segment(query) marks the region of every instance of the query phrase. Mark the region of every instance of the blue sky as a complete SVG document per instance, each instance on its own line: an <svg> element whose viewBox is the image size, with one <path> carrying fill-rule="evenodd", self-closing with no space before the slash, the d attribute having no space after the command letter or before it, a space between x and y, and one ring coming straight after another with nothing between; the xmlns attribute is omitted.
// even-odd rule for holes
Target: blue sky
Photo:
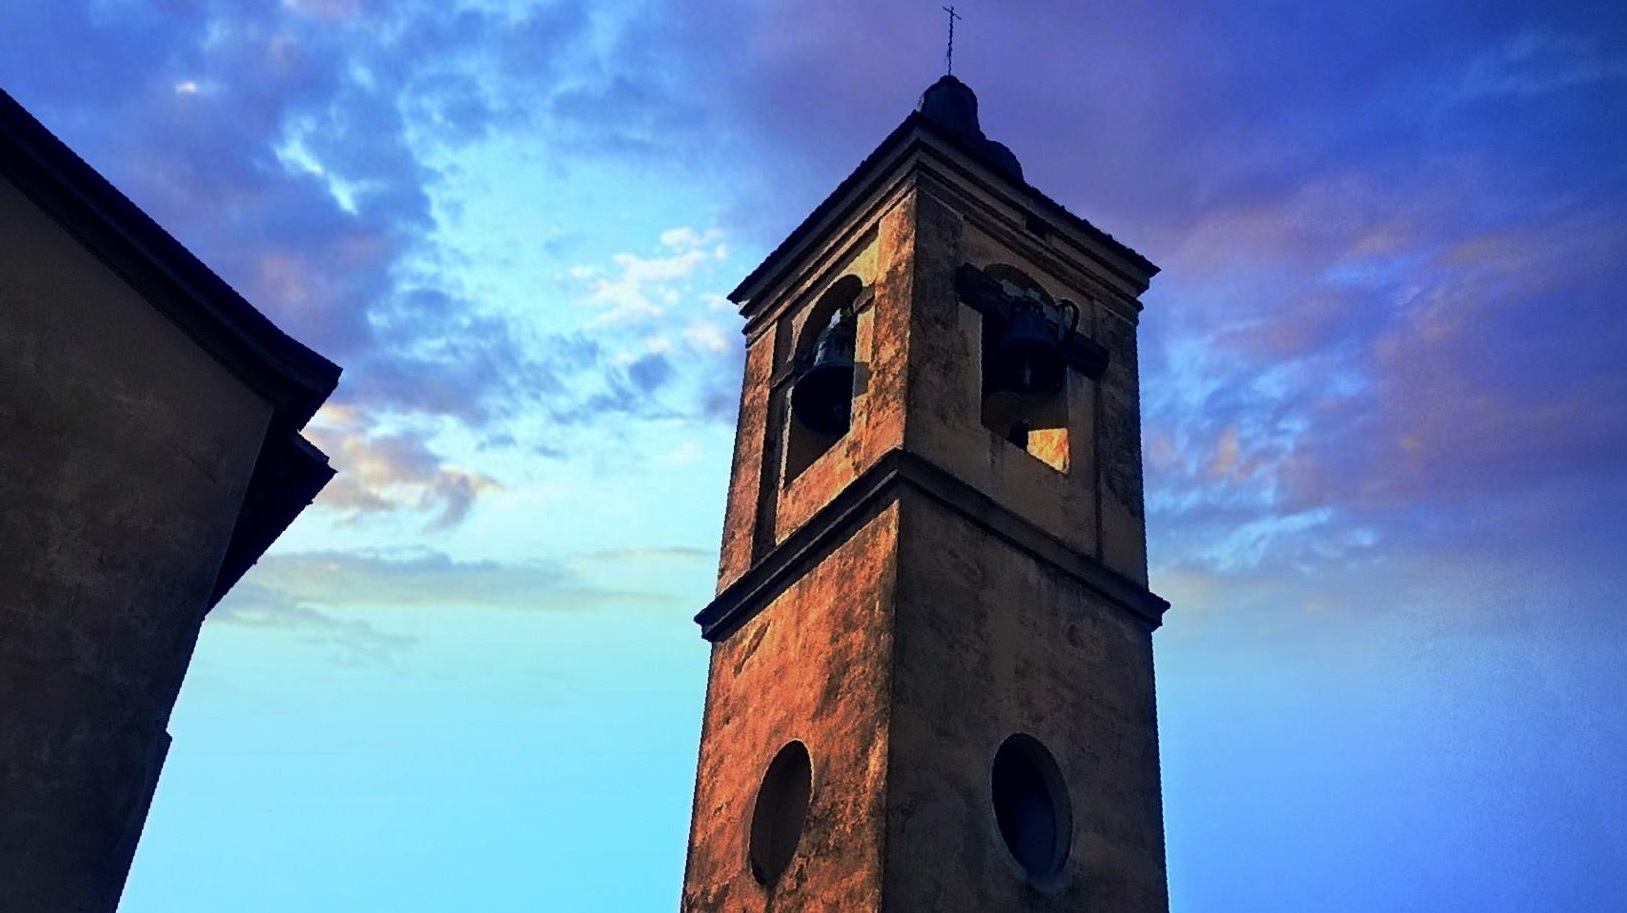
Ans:
<svg viewBox="0 0 1627 913"><path fill-rule="evenodd" d="M0 9L0 85L282 326L346 368L339 392L308 429L341 476L208 620L172 725L174 743L121 910L671 910L680 882L707 652L689 618L711 594L740 368L739 320L721 297L901 119L942 67L939 2L377 2L373 0L14 0ZM1152 586L1175 604L1156 639L1172 905L1178 911L1616 911L1627 908L1627 617L1619 555L1627 541L1627 316L1627 8L1612 2L1144 3L967 0L955 71L979 92L986 130L1017 153L1031 182L1164 267L1145 300L1142 360Z"/></svg>

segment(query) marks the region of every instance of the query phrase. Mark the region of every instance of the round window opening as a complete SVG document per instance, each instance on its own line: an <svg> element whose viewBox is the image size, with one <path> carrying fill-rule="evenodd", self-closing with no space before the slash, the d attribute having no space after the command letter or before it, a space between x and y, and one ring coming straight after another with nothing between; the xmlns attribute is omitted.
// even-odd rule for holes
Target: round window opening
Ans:
<svg viewBox="0 0 1627 913"><path fill-rule="evenodd" d="M1027 735L1010 736L999 748L994 759L991 778L994 810L1001 835L1012 856L1033 877L1045 877L1056 874L1065 862L1071 842L1072 822L1069 801L1060 771L1051 755L1038 741Z"/></svg>
<svg viewBox="0 0 1627 913"><path fill-rule="evenodd" d="M781 749L770 764L759 789L751 822L749 857L752 874L761 885L772 885L787 868L796 850L806 819L811 793L811 761L806 747L800 741L792 741Z"/></svg>

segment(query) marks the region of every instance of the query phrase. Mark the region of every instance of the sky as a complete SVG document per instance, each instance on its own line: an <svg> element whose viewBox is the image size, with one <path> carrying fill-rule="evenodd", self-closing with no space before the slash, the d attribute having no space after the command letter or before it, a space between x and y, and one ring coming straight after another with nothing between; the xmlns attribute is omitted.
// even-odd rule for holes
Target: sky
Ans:
<svg viewBox="0 0 1627 913"><path fill-rule="evenodd" d="M675 908L682 874L707 654L691 618L712 596L741 365L740 319L723 296L892 129L942 71L945 16L936 0L700 0L681 4L634 0L12 0L0 6L0 85L285 330L345 367L340 388L307 429L340 475L208 618L170 728L175 738L120 911L637 911ZM1143 312L1141 350L1151 587L1174 604L1155 637L1170 893L1176 913L1627 910L1627 571L1627 370L1627 5L1424 0L1148 3L965 0L956 32L955 72L978 92L985 131L1017 153L1032 184L1161 265Z"/></svg>

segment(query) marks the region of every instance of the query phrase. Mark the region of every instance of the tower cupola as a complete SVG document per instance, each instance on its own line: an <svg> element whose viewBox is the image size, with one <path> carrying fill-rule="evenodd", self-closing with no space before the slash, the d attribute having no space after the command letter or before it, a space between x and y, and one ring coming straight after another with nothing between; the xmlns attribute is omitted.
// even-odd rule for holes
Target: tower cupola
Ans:
<svg viewBox="0 0 1627 913"><path fill-rule="evenodd" d="M921 97L917 110L928 120L943 129L991 164L1018 181L1023 181L1022 168L1017 158L1005 145L987 138L979 123L977 98L972 89L953 75L945 75L926 90Z"/></svg>

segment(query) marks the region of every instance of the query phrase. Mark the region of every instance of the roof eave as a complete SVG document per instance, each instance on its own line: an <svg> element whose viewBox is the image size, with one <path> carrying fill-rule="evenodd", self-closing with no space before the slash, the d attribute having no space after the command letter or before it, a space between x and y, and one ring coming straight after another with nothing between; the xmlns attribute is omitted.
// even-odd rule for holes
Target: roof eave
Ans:
<svg viewBox="0 0 1627 913"><path fill-rule="evenodd" d="M913 112L844 178L757 267L750 272L728 296L731 302L744 306L787 269L794 256L830 217L854 200L858 187L877 175L886 161L907 144L916 131L924 132L975 160L982 161L983 156L918 112ZM1149 280L1160 269L1148 259L1083 218L1076 215L1027 182L993 169L1007 183L1053 218L1074 228L1125 261Z"/></svg>
<svg viewBox="0 0 1627 913"><path fill-rule="evenodd" d="M0 172L183 331L274 406L274 426L301 429L337 385L341 368L283 332L157 223L63 143L9 95L0 90Z"/></svg>

